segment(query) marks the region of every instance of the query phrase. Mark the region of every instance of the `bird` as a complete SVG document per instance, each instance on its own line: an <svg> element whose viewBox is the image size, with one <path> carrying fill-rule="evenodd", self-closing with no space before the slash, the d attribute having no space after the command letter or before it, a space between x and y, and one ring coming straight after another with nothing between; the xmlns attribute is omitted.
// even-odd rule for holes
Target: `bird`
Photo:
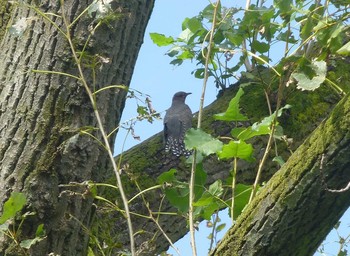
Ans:
<svg viewBox="0 0 350 256"><path fill-rule="evenodd" d="M171 151L172 154L178 157L182 155L188 157L192 151L186 150L184 143L184 139L186 131L192 127L192 112L188 105L185 102L187 96L192 94L181 91L176 93L175 93L172 99L172 103L170 108L166 110L166 113L164 119L164 133L165 151L167 152Z"/></svg>

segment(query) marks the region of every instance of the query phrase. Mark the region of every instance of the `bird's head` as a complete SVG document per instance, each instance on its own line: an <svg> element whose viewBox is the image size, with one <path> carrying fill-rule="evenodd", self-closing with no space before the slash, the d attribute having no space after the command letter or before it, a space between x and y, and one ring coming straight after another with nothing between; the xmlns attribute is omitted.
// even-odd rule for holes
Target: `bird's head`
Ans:
<svg viewBox="0 0 350 256"><path fill-rule="evenodd" d="M172 100L173 102L176 101L185 102L186 97L191 94L193 93L188 93L181 91L176 93L175 93Z"/></svg>

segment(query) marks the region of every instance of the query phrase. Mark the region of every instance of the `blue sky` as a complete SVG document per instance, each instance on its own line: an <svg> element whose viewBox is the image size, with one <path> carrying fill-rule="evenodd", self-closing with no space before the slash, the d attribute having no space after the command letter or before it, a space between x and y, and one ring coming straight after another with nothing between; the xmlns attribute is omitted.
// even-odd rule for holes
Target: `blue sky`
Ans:
<svg viewBox="0 0 350 256"><path fill-rule="evenodd" d="M187 17L192 17L210 3L206 0L156 0L155 7L146 31L144 41L138 59L130 87L151 96L152 104L157 111L161 112L163 117L166 109L170 106L172 96L175 92L180 91L193 92L187 99L187 103L194 113L198 111L200 94L202 89L202 80L197 79L190 73L195 67L195 63L186 63L176 68L168 63L172 60L164 54L168 48L155 46L150 39L149 33L154 32L176 37L180 34L182 21ZM127 137L124 150L138 144L153 135L163 130L163 125L162 120L158 120L151 124L146 121L136 123L134 128L136 134L141 137L141 141L135 140L130 136ZM206 238L210 232L203 222L200 227L200 233L197 232L198 256L207 255L207 249L210 241ZM122 121L128 120L137 116L136 107L137 107L135 99L128 99L123 114ZM325 243L325 247L326 255L336 255L338 246L334 241L339 241L335 231L329 237ZM191 255L188 235L176 244L182 255ZM210 104L216 98L217 90L214 85L209 83L205 101L205 105ZM115 149L116 154L120 153L122 149L122 145L127 134L125 130L121 129L118 133ZM348 226L350 222L350 211L349 209L341 221L344 223L340 231L345 236L350 232ZM220 216L223 220L227 219L227 213L222 212ZM236 1L222 1L223 5L226 3L237 3ZM173 249L168 252L177 255ZM240 2L245 5L245 0ZM322 255L318 253L314 255Z"/></svg>

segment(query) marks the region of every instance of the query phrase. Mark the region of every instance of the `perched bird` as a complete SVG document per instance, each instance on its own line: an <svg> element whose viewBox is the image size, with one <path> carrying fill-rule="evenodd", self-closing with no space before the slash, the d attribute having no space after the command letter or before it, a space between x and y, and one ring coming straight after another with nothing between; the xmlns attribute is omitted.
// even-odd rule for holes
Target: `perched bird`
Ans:
<svg viewBox="0 0 350 256"><path fill-rule="evenodd" d="M185 149L184 141L184 137L186 132L192 125L192 113L189 107L185 102L186 97L192 93L188 93L180 91L180 92L175 93L172 99L172 104L170 108L166 112L164 119L164 134L165 148L166 152L171 151L174 155L178 156L182 155L189 156L192 152Z"/></svg>

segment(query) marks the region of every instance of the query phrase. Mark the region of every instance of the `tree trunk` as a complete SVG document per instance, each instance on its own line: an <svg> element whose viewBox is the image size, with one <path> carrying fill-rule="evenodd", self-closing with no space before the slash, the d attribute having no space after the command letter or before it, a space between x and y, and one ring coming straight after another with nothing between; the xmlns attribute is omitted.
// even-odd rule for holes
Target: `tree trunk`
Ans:
<svg viewBox="0 0 350 256"><path fill-rule="evenodd" d="M31 7L22 2L12 5L6 1L2 1L1 17L7 17L11 13L12 26L22 19L26 21L27 27L20 36L8 32L1 38L0 45L1 52L0 75L0 210L13 191L20 191L26 194L27 202L26 210L36 214L26 218L16 242L35 237L35 232L38 225L43 223L46 234L46 238L30 248L30 255L46 255L50 253L62 255L86 255L89 235L84 229L90 227L95 210L89 197L83 197L84 188L80 186L72 187L61 187L65 184L90 180L100 182L107 176L109 161L106 153L97 141L86 135L81 134L80 130L88 130L101 141L100 133L88 127L96 127L96 120L91 103L80 81L65 75L51 74L44 71L53 71L79 76L67 40L57 28L66 31L62 18L56 15L65 15L70 23L76 19L93 1L70 1L65 1L63 10L58 1L31 1ZM111 2L112 12L93 33L89 33L89 29L99 23L95 13L90 17L86 11L69 29L77 53L85 49L81 60L83 64L85 77L92 91L110 85L129 85L137 55L143 39L145 29L153 7L154 0L136 1L125 0ZM107 132L111 132L118 124L125 104L126 91L119 89L101 91L96 98L96 104ZM19 255L23 252L15 245L15 241L2 236L0 240L0 255ZM2 23L0 30L4 31L7 24ZM38 10L52 20L51 24ZM40 69L44 72L32 72ZM89 43L85 44L91 35ZM112 144L114 139L109 139Z"/></svg>

